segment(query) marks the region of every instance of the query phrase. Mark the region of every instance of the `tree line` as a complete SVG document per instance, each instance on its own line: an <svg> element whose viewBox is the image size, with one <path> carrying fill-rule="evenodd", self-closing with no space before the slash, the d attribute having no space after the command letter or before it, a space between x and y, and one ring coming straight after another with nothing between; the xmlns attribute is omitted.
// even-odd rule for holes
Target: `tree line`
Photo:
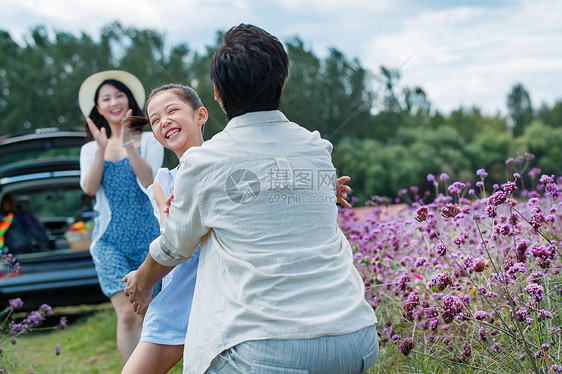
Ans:
<svg viewBox="0 0 562 374"><path fill-rule="evenodd" d="M333 159L339 173L351 176L355 196L364 202L375 195L395 197L401 189L417 186L431 192L433 188L426 175L447 173L452 180L475 182L477 169L483 168L488 171L490 183L503 183L506 179L506 158L534 154L532 165L541 168L543 173L561 175L562 115L562 99L551 106L542 103L538 108L533 107L529 93L522 84L516 83L506 95L507 116L483 114L478 107L467 108L461 107L447 114L433 108L421 86L407 87L400 85L400 71L383 66L374 73L362 67L358 59L349 59L336 49L331 49L325 58L319 58L299 37L284 41L290 60L290 71L282 101L282 109L290 119L311 130L317 130L334 144ZM215 43L200 51L194 51L185 43L167 47L163 34L153 30L127 27L115 22L102 27L98 39L84 32L77 35L61 31L51 31L42 25L31 29L22 46L15 42L7 31L0 30L0 134L9 135L44 127L83 128L84 121L77 103L78 89L84 78L98 71L110 69L123 69L135 74L149 90L166 83L177 82L193 86L209 110L209 120L205 130L207 140L226 125L225 116L215 103L209 75L210 61L223 33L217 33Z"/></svg>

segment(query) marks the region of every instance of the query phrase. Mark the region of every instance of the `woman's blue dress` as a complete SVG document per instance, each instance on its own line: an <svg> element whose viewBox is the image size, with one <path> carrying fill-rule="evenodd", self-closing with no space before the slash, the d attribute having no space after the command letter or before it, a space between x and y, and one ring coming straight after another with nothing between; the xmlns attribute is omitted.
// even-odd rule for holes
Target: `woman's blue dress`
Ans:
<svg viewBox="0 0 562 374"><path fill-rule="evenodd" d="M150 243L160 234L159 226L148 197L141 189L137 182L137 178L127 157L118 161L105 161L102 184L112 212L110 224L92 249L95 266L103 293L109 298L117 292L124 290L126 284L122 281L123 277L140 266L147 256ZM94 236L99 225L95 225Z"/></svg>

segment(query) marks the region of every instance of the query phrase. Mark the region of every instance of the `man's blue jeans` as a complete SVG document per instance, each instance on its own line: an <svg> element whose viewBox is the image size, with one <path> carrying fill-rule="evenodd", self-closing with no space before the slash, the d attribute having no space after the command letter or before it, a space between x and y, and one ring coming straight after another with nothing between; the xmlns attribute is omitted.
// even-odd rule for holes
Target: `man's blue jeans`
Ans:
<svg viewBox="0 0 562 374"><path fill-rule="evenodd" d="M327 336L311 339L283 340L258 340L243 342L223 352L213 363L207 374L238 374L242 373L255 374L306 374L321 373L346 374L361 373L368 370L376 361L379 351L376 326L372 325L349 334L337 336Z"/></svg>

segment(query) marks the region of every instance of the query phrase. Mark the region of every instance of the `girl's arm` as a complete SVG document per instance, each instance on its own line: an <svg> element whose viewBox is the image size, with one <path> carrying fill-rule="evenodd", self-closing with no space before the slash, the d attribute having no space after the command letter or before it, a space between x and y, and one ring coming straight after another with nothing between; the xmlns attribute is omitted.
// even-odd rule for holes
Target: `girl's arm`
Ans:
<svg viewBox="0 0 562 374"><path fill-rule="evenodd" d="M162 225L164 221L166 214L168 210L168 205L163 191L162 188L158 182L159 181L155 181L153 187L154 198L157 205L159 209L160 215L160 224Z"/></svg>

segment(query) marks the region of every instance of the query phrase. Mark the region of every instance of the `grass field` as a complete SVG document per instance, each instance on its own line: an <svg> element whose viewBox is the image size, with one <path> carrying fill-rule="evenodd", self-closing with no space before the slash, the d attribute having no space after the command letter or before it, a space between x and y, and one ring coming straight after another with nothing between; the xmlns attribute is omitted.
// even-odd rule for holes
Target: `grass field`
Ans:
<svg viewBox="0 0 562 374"><path fill-rule="evenodd" d="M8 373L63 374L103 374L120 373L122 366L115 339L116 316L110 303L100 304L101 305L60 308L53 309L57 316L66 315L70 318L68 325L64 330L48 330L34 331L29 335L19 336L17 345L10 345L4 348L4 354L0 363ZM382 347L378 361L369 373L404 373L406 369L402 365L403 358ZM181 373L181 362L168 373L174 374ZM57 343L61 348L61 355L55 355Z"/></svg>
<svg viewBox="0 0 562 374"><path fill-rule="evenodd" d="M64 330L34 331L29 335L20 337L17 344L5 348L3 360L6 369L9 373L64 374L72 373L77 374L103 374L120 373L122 368L121 360L117 349L115 336L116 324L116 316L110 303L106 303L95 306L83 306L76 308L55 308L54 313L61 315L69 315L70 322ZM170 373L181 373L181 365L177 365ZM55 352L57 343L61 348L61 354L57 356Z"/></svg>

